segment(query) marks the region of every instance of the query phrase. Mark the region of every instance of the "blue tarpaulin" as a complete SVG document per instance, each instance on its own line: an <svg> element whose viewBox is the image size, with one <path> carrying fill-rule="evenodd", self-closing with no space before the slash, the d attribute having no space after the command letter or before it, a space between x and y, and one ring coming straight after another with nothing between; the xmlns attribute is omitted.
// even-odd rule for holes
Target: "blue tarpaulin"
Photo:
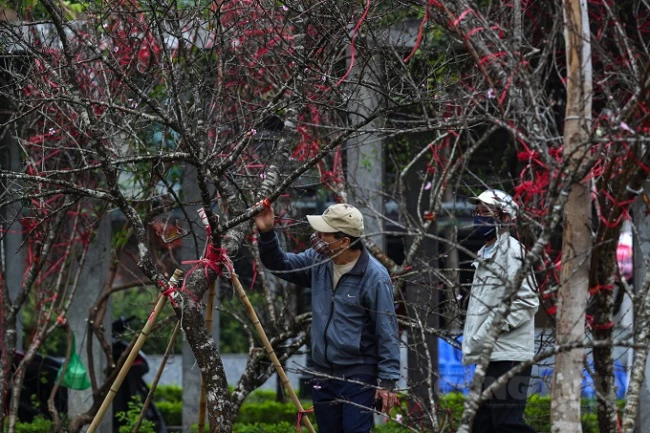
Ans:
<svg viewBox="0 0 650 433"><path fill-rule="evenodd" d="M440 376L439 389L441 393L460 392L467 394L474 371L474 366L463 366L461 361L462 357L460 350L453 347L444 340L438 339L439 371ZM544 395L550 392L549 388L553 369L543 367L534 370L532 379L530 392ZM627 374L620 362L615 361L614 369L615 383L617 390L617 398L621 399L625 397L628 380ZM595 398L595 392L592 379L589 371L585 369L582 382L582 396L586 398ZM594 372L593 362L590 362L590 371ZM462 336L457 341L462 341Z"/></svg>

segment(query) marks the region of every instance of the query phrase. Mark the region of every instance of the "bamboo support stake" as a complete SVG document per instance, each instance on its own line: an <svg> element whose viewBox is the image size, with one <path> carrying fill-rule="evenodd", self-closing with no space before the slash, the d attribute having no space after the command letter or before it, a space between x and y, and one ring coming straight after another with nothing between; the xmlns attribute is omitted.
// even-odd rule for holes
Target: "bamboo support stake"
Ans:
<svg viewBox="0 0 650 433"><path fill-rule="evenodd" d="M140 415L133 429L133 433L137 433L146 415L147 410L150 404L160 379L163 371L174 345L180 329L180 321L178 321L175 326L162 359L161 364L152 383L148 394L143 405Z"/></svg>
<svg viewBox="0 0 650 433"><path fill-rule="evenodd" d="M215 280L210 286L208 296L208 300L206 310L206 327L211 336L212 334L213 314L216 295L216 287L217 281ZM205 424L207 404L206 391L205 383L201 377L201 384L200 386L201 390L199 406L199 411L198 428L197 433L204 433L205 429Z"/></svg>
<svg viewBox="0 0 650 433"><path fill-rule="evenodd" d="M160 295L149 318L146 322L131 351L120 371L117 377L111 386L104 400L86 433L94 433L98 428L100 423L116 395L121 385L128 373L133 363L150 332L157 318L165 304L167 297ZM183 271L177 268L169 282L170 286L176 287L181 280L183 275Z"/></svg>
<svg viewBox="0 0 650 433"><path fill-rule="evenodd" d="M304 414L304 410L298 398L290 384L289 380L279 360L276 355L270 342L245 291L242 286L236 274L232 274L232 282L236 292L246 308L249 315L264 345L267 354L272 361L277 373L289 395L292 401L300 413ZM310 433L316 433L308 417L305 415L301 418Z"/></svg>

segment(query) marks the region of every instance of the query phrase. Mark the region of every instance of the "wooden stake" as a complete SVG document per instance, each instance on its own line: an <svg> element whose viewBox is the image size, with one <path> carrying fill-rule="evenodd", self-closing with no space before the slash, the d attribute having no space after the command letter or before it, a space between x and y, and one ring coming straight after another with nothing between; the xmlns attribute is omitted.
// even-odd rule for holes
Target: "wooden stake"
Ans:
<svg viewBox="0 0 650 433"><path fill-rule="evenodd" d="M271 360L282 383L299 412L304 413L301 403L290 384L289 380L279 360L276 355L251 303L236 274L232 274L232 282L236 292L243 303L262 341L268 355ZM309 419L306 414L301 418L310 433L316 433Z"/></svg>
<svg viewBox="0 0 650 433"><path fill-rule="evenodd" d="M133 433L137 433L146 415L149 404L150 404L160 379L165 366L173 348L176 339L180 329L180 320L176 324L161 362L160 366L152 383L148 394L143 405L140 415L133 429Z"/></svg>
<svg viewBox="0 0 650 433"><path fill-rule="evenodd" d="M144 343L151 331L152 327L165 304L167 297L160 295L152 313L146 322L131 351L114 382L111 386L104 400L86 433L94 433L98 428L100 423L115 397L120 387L128 373L133 363ZM176 287L181 280L183 275L183 271L177 268L169 282L170 286Z"/></svg>
<svg viewBox="0 0 650 433"><path fill-rule="evenodd" d="M197 433L204 433L205 429L205 422L207 409L206 386L201 376L201 383L200 387L201 389L199 407L199 411L198 428ZM212 335L213 313L216 295L216 289L217 279L210 286L208 296L208 300L206 310L206 327L210 335Z"/></svg>

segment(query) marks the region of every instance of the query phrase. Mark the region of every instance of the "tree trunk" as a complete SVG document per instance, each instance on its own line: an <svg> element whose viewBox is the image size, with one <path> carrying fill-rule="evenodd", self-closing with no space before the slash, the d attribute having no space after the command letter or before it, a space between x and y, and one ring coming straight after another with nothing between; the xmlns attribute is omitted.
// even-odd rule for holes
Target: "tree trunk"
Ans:
<svg viewBox="0 0 650 433"><path fill-rule="evenodd" d="M605 346L598 346L593 349L594 369L594 375L593 380L597 395L598 421L600 431L616 431L617 423L616 396L616 390L614 376L613 346L610 344ZM613 341L613 292L609 290L601 290L594 299L594 327L592 333L595 341ZM614 256L612 264L616 262Z"/></svg>
<svg viewBox="0 0 650 433"><path fill-rule="evenodd" d="M591 204L589 186L586 181L579 179L573 183L565 209L565 221L563 235L561 285L558 293L556 343L560 345L582 342L585 336L584 323L589 281L589 258L592 241L590 215ZM565 23L565 38L567 57L567 103L564 132L564 154L567 158L569 175L578 171L587 152L591 125L591 60L586 0L563 0ZM556 363L553 378L551 412L553 433L582 431L580 416L581 381L583 368L584 351L579 349L560 353L556 357Z"/></svg>
<svg viewBox="0 0 650 433"><path fill-rule="evenodd" d="M558 293L556 340L559 346L583 341L585 336L584 325L585 310L587 305L589 263L588 258L591 236L589 225L589 217L585 216L584 209L590 207L589 192L585 185L576 184L571 190L565 212L566 219L564 229L561 286ZM584 354L583 348L559 353L556 357L551 400L552 431L556 433L568 431L581 432L580 411L581 381L583 368Z"/></svg>

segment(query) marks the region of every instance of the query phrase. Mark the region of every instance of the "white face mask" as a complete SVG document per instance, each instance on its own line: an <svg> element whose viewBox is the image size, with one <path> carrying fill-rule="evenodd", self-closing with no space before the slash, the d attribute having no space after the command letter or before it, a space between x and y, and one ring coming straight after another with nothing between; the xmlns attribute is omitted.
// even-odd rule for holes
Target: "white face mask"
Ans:
<svg viewBox="0 0 650 433"><path fill-rule="evenodd" d="M331 244L340 240L337 239L329 243L323 240L318 236L318 232L314 232L310 237L311 248L318 253L322 255L327 255L325 256L331 257L334 253L330 247Z"/></svg>

